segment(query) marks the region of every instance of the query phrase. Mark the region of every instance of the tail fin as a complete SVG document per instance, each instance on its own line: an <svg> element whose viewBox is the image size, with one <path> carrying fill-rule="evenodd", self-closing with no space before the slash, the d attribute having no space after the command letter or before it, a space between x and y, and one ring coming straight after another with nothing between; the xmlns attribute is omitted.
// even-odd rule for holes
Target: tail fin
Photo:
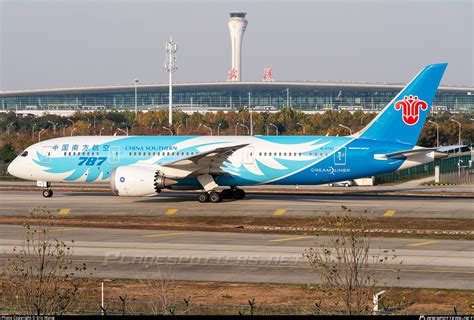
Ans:
<svg viewBox="0 0 474 320"><path fill-rule="evenodd" d="M415 145L418 139L430 109L439 84L446 68L448 64L444 63L442 64L435 64L427 66L404 88L397 95L367 126L354 136L361 138L403 143Z"/></svg>

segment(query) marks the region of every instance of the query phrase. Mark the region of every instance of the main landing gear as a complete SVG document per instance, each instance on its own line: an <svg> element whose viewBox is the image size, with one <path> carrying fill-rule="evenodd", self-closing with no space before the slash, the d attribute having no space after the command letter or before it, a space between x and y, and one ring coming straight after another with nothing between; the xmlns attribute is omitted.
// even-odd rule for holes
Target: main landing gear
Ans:
<svg viewBox="0 0 474 320"><path fill-rule="evenodd" d="M244 198L245 196L245 191L239 188L234 187L229 189L224 189L223 191L219 192L212 190L208 192L201 193L198 197L198 201L202 203L207 202L217 203L220 202L225 199L230 199L239 200Z"/></svg>
<svg viewBox="0 0 474 320"><path fill-rule="evenodd" d="M207 202L217 203L222 201L224 199L233 199L237 200L245 198L245 193L243 190L236 187L231 187L230 189L226 189L220 192L214 191L218 186L211 175L208 174L198 175L197 179L202 186L205 191L198 196L198 201L202 203Z"/></svg>

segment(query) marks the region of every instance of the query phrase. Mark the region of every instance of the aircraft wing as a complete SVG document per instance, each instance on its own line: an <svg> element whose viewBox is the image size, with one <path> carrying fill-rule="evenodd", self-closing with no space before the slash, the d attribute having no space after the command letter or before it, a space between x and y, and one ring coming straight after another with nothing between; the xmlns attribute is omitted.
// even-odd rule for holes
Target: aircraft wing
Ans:
<svg viewBox="0 0 474 320"><path fill-rule="evenodd" d="M162 167L182 171L180 172L187 171L191 175L194 173L199 173L204 171L207 173L218 174L222 174L221 165L237 150L243 148L250 144L237 144L228 146L216 148L199 154L161 164Z"/></svg>

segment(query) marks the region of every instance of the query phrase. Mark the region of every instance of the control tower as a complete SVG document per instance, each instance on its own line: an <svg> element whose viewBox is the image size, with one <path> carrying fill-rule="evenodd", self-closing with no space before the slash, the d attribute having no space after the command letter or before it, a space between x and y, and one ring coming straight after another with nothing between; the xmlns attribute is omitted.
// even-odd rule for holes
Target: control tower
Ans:
<svg viewBox="0 0 474 320"><path fill-rule="evenodd" d="M229 72L228 81L241 81L241 50L243 37L247 26L248 21L245 19L246 13L244 12L230 12L230 18L228 21L228 25L230 33L232 50L232 67Z"/></svg>

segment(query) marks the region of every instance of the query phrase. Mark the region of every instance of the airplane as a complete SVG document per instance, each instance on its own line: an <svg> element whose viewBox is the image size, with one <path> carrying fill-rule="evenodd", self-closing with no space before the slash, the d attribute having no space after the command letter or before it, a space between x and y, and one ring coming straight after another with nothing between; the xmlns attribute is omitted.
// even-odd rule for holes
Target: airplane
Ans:
<svg viewBox="0 0 474 320"><path fill-rule="evenodd" d="M365 128L355 134L340 137L328 136L75 136L50 139L31 145L12 161L8 168L10 174L22 179L36 181L38 185L44 187L43 197L52 197L51 182L102 182L109 181L112 191L119 196L145 196L160 193L162 189L181 190L201 190L197 201L217 203L225 199L244 199L245 191L239 187L254 185L317 185L378 175L427 163L448 155L435 149L415 146L447 65L447 63L427 65L405 86Z"/></svg>

